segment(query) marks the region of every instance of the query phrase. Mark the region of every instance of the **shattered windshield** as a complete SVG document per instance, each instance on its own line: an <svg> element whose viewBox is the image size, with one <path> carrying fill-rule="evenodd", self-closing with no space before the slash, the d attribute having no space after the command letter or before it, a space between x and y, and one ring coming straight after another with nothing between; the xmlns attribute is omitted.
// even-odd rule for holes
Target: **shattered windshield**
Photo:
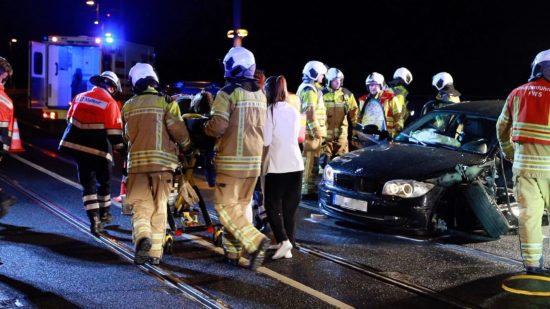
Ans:
<svg viewBox="0 0 550 309"><path fill-rule="evenodd" d="M495 120L482 117L477 115L461 114L448 111L436 111L430 113L413 123L400 133L395 139L395 141L419 144L427 146L444 148L481 154L486 154L493 147L496 142L496 124Z"/></svg>

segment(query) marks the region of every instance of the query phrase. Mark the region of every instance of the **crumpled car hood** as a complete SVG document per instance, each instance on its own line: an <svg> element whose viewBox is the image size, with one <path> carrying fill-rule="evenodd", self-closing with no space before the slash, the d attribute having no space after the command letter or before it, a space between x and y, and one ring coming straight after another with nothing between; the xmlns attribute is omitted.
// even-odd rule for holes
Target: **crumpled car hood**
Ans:
<svg viewBox="0 0 550 309"><path fill-rule="evenodd" d="M411 179L422 180L438 176L449 171L453 171L457 164L470 165L475 165L485 163L488 155L473 154L441 148L425 146L415 144L395 143L376 145L353 151L337 158L330 162L330 166L334 169L336 173L341 173L363 177L376 178L381 180L402 179Z"/></svg>

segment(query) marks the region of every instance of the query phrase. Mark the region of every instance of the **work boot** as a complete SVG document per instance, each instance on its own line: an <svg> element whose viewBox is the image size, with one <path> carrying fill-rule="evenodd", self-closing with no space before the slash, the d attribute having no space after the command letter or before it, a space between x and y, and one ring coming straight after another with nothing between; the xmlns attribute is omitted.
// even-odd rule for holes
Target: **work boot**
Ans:
<svg viewBox="0 0 550 309"><path fill-rule="evenodd" d="M550 269L548 269L540 267L528 267L530 266L526 267L526 274L529 275L534 275L541 276L550 277Z"/></svg>
<svg viewBox="0 0 550 309"><path fill-rule="evenodd" d="M16 198L13 196L8 195L3 192L0 192L0 218L4 217L8 212L10 207L16 203Z"/></svg>
<svg viewBox="0 0 550 309"><path fill-rule="evenodd" d="M134 263L138 265L142 265L146 263L149 259L149 252L151 248L152 244L152 242L150 238L145 237L139 240L136 247L136 251L134 259Z"/></svg>
<svg viewBox="0 0 550 309"><path fill-rule="evenodd" d="M250 256L250 263L249 268L254 271L255 271L263 264L265 257L265 253L268 248L269 247L271 242L269 238L264 238L259 245L257 250L253 252Z"/></svg>
<svg viewBox="0 0 550 309"><path fill-rule="evenodd" d="M110 224L112 221L112 216L110 213L110 209L109 207L107 208L100 208L100 218L102 223L105 224Z"/></svg>
<svg viewBox="0 0 550 309"><path fill-rule="evenodd" d="M88 216L90 220L90 230L91 234L97 237L100 237L100 233L104 232L103 226L98 213L97 210L93 210L95 211L87 211Z"/></svg>

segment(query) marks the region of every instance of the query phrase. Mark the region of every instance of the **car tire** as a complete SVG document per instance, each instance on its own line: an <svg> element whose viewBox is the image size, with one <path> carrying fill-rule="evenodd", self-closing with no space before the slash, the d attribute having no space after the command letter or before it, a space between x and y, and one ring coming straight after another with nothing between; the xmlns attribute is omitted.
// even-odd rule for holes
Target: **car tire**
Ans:
<svg viewBox="0 0 550 309"><path fill-rule="evenodd" d="M484 185L480 181L475 181L468 185L464 192L464 196L475 214L489 236L493 238L497 238L502 235L508 232L510 228L508 222L502 213L497 208L494 200L487 192Z"/></svg>

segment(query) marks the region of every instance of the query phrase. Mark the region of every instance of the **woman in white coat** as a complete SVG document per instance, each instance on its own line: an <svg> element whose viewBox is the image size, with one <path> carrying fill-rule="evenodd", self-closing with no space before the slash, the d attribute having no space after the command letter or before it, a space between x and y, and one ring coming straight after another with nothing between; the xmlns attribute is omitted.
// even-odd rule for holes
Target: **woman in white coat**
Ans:
<svg viewBox="0 0 550 309"><path fill-rule="evenodd" d="M301 184L304 165L298 143L298 138L300 127L300 115L297 109L287 102L288 95L286 78L282 75L276 77L272 76L265 81L265 90L268 103L267 116L264 131L264 146L270 146L265 161L267 167L265 179L265 206L268 218L277 243L277 250L272 259L292 258L291 250L295 243L295 214L301 198Z"/></svg>

